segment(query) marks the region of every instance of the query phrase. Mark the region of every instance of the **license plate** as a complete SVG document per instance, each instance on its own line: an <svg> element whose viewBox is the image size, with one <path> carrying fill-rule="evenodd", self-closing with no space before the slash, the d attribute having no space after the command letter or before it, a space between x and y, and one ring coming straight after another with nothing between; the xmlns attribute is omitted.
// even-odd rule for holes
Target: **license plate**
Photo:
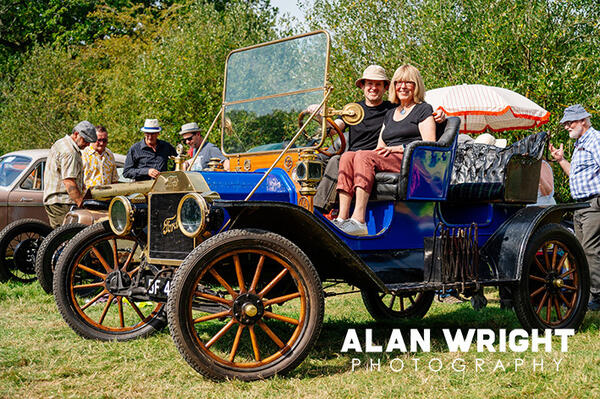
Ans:
<svg viewBox="0 0 600 399"><path fill-rule="evenodd" d="M150 278L147 282L148 295L156 297L160 297L167 298L170 291L171 285L171 279L165 278Z"/></svg>

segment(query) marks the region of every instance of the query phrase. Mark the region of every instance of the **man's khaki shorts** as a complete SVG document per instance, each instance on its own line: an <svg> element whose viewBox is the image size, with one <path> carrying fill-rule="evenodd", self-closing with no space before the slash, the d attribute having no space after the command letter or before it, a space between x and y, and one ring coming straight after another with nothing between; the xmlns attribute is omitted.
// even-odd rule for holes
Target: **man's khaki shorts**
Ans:
<svg viewBox="0 0 600 399"><path fill-rule="evenodd" d="M48 215L51 227L54 229L62 225L63 222L66 215L70 210L73 205L71 204L52 204L48 205L44 205L46 211Z"/></svg>

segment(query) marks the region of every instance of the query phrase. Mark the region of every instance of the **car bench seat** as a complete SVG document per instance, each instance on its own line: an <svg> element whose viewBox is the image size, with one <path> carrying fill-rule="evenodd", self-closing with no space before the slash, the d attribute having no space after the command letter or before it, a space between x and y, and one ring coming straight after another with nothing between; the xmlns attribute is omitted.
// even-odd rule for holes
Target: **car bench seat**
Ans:
<svg viewBox="0 0 600 399"><path fill-rule="evenodd" d="M378 172L375 176L375 183L369 200L389 201L408 200L441 200L445 199L450 178L454 151L456 144L456 140L460 125L460 119L455 117L449 117L436 134L439 138L436 142L416 141L409 144L405 148L401 171L397 173L387 172Z"/></svg>
<svg viewBox="0 0 600 399"><path fill-rule="evenodd" d="M548 140L548 135L545 131L528 136L503 149L494 146L470 142L462 143L457 146L451 180L447 200L452 201L499 201L521 203L536 203L541 159Z"/></svg>

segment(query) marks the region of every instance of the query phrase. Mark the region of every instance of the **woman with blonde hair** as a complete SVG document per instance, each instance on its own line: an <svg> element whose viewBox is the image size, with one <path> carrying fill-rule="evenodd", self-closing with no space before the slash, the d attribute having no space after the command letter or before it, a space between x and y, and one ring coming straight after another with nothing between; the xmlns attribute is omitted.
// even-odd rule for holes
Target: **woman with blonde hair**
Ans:
<svg viewBox="0 0 600 399"><path fill-rule="evenodd" d="M348 234L361 236L369 234L365 220L367 202L375 179L375 173L381 171L400 172L405 144L418 140L435 141L435 124L432 107L424 101L425 89L424 84L418 69L410 65L406 64L401 66L395 71L389 89L389 100L397 106L386 113L376 149L367 151L347 152L341 156L337 188L339 195L340 208L338 218L334 221L340 229ZM354 194L356 198L354 210L350 218L350 207Z"/></svg>

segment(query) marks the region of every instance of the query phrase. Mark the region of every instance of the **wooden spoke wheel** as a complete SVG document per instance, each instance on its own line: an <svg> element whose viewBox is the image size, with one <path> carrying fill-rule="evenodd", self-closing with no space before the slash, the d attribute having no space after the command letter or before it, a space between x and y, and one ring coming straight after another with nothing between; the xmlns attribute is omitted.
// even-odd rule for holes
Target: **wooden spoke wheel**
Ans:
<svg viewBox="0 0 600 399"><path fill-rule="evenodd" d="M103 340L128 340L146 336L162 328L166 323L163 304L135 297L130 294L142 262L142 248L132 236L118 237L111 230L107 221L88 227L75 236L69 243L60 256L56 267L53 285L53 289L58 308L64 319L74 331L85 338Z"/></svg>
<svg viewBox="0 0 600 399"><path fill-rule="evenodd" d="M168 300L168 316L171 333L177 347L184 358L198 372L212 379L236 378L243 380L260 379L287 372L297 366L305 357L318 336L322 323L324 303L320 280L311 262L301 250L290 241L276 234L254 230L232 230L214 236L197 247L185 260L176 273L171 293Z"/></svg>
<svg viewBox="0 0 600 399"><path fill-rule="evenodd" d="M361 292L363 302L367 310L375 320L382 321L407 318L423 318L431 306L434 298L434 291L422 292L409 292L401 293L393 292L389 294L369 290Z"/></svg>
<svg viewBox="0 0 600 399"><path fill-rule="evenodd" d="M558 224L550 224L543 227L536 232L529 242L521 275L521 279L514 291L515 311L521 323L527 328L578 328L585 315L589 294L589 274L587 261L583 249L571 232Z"/></svg>
<svg viewBox="0 0 600 399"><path fill-rule="evenodd" d="M36 219L20 219L6 226L0 233L0 280L13 280L23 282L31 282L36 280L35 267L35 260L38 249L42 241L52 230L50 226Z"/></svg>

